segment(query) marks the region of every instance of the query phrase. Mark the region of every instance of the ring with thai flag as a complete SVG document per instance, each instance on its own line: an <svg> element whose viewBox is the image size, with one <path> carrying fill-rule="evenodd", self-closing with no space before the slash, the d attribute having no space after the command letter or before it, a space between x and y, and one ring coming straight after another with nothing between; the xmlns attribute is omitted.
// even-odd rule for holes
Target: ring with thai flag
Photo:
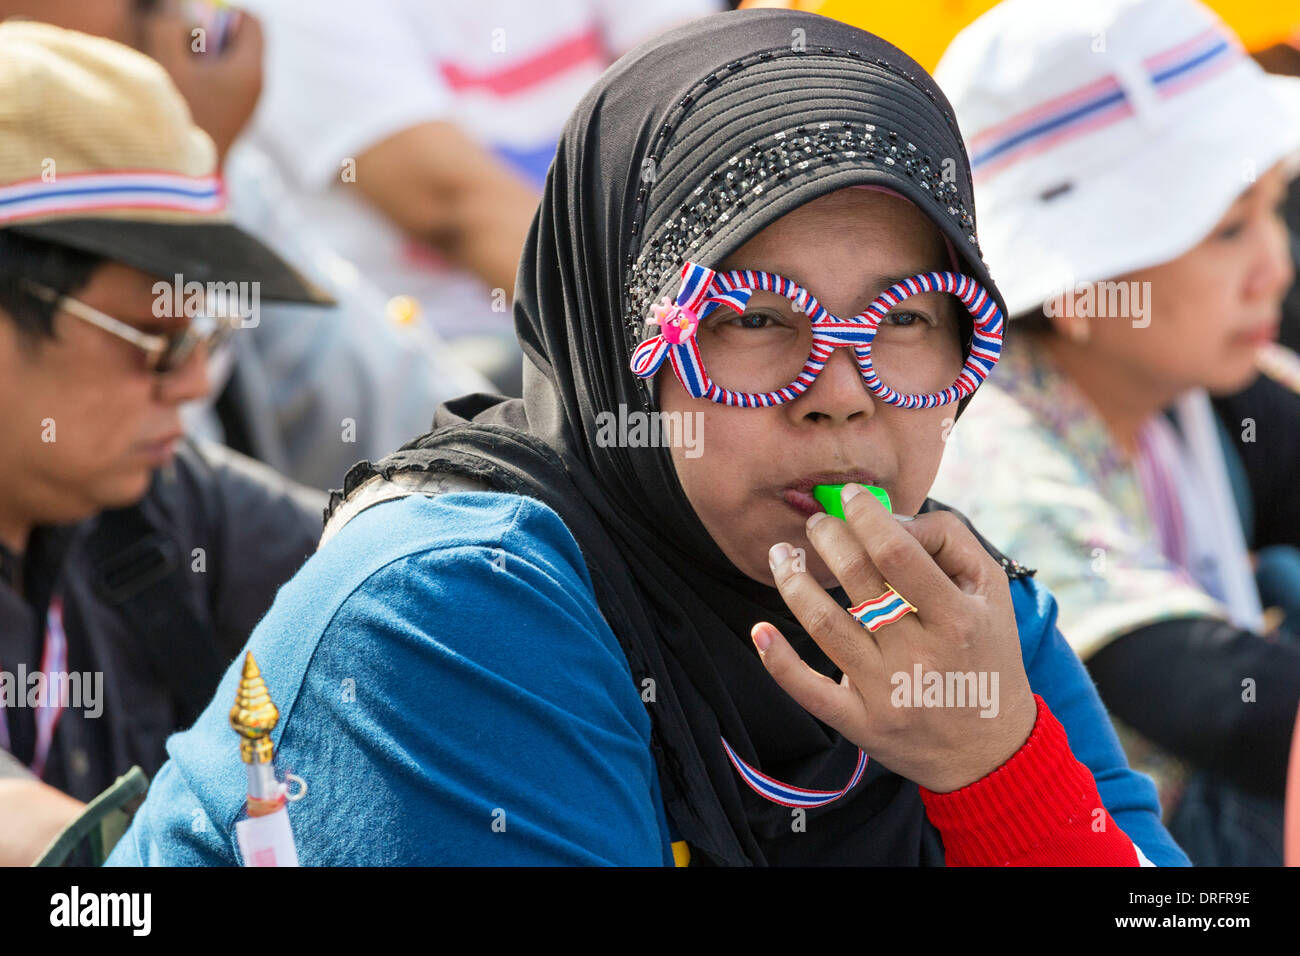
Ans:
<svg viewBox="0 0 1300 956"><path fill-rule="evenodd" d="M914 613L918 610L890 586L880 597L867 601L848 609L849 613L871 633L886 625L899 621L908 613Z"/></svg>

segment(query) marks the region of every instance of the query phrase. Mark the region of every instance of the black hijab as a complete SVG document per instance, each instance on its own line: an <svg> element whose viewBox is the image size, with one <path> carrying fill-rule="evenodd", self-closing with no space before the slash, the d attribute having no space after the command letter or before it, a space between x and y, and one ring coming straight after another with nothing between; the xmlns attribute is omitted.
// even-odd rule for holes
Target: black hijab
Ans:
<svg viewBox="0 0 1300 956"><path fill-rule="evenodd" d="M683 492L667 447L601 447L596 438L600 412L653 410L649 389L627 367L650 302L675 291L684 255L714 263L776 218L819 195L852 183L884 183L913 198L953 242L968 269L992 289L976 246L967 158L947 103L920 66L880 39L821 16L765 9L707 16L640 46L611 67L580 104L563 132L522 257L513 309L525 358L523 400L478 393L440 406L431 431L377 464L361 463L347 475L345 496L374 474L436 470L464 474L501 490L535 497L556 510L581 547L601 610L626 655L652 723L652 743L669 820L692 850L694 864L943 864L942 846L924 814L917 787L873 761L850 794L802 819L744 786L721 747L722 735L748 763L789 784L838 791L852 774L858 748L801 709L767 674L748 637L754 622L770 619L812 666L838 679L839 673L788 611L778 592L739 573L713 541ZM937 175L943 158L953 159L960 174L955 181Z"/></svg>

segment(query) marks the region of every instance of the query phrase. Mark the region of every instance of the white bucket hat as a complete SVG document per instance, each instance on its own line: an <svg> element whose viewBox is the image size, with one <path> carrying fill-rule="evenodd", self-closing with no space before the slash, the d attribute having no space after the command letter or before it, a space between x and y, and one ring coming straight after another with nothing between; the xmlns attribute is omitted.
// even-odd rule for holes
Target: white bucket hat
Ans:
<svg viewBox="0 0 1300 956"><path fill-rule="evenodd" d="M1078 284L1099 281L1175 259L1202 241L1241 193L1279 161L1293 161L1300 146L1300 79L1266 75L1212 11L1194 0L1005 0L955 37L934 74L952 103L970 154L983 253L1013 317L1037 309L1048 299Z"/></svg>

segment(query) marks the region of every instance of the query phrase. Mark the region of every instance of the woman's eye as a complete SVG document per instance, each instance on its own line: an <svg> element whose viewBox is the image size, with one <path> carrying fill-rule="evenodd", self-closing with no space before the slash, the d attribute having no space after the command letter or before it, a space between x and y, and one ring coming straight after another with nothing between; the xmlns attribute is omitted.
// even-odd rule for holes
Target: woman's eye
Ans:
<svg viewBox="0 0 1300 956"><path fill-rule="evenodd" d="M928 318L922 313L910 311L890 312L885 317L885 322L893 326L906 328L929 324Z"/></svg>
<svg viewBox="0 0 1300 956"><path fill-rule="evenodd" d="M751 313L747 312L733 320L740 328L749 329L761 329L774 327L779 324L775 316L768 313Z"/></svg>
<svg viewBox="0 0 1300 956"><path fill-rule="evenodd" d="M1231 240L1240 234L1242 228L1241 224L1234 224L1219 230L1215 237L1222 240Z"/></svg>

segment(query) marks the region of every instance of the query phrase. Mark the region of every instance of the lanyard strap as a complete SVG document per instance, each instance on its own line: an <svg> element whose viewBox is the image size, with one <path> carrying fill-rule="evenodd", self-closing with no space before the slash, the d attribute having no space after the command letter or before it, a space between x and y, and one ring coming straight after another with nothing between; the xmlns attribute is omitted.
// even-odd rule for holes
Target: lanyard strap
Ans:
<svg viewBox="0 0 1300 956"><path fill-rule="evenodd" d="M839 791L824 791L795 787L781 782L760 772L740 758L723 737L722 743L728 757L743 780L758 794L771 802L788 807L812 808L826 805L837 800L853 788L860 779L868 762L868 756L859 747L857 764L847 784Z"/></svg>
<svg viewBox="0 0 1300 956"><path fill-rule="evenodd" d="M47 614L47 622L40 666L43 684L40 703L36 711L36 739L33 759L29 767L38 778L42 778L51 747L55 731L65 705L64 693L52 693L52 688L67 689L67 641L63 623L62 596L56 595L51 599ZM11 752L11 741L4 713L4 702L0 697L0 747ZM15 694L20 706L25 706L26 687L15 687ZM57 682L53 677L60 674Z"/></svg>

